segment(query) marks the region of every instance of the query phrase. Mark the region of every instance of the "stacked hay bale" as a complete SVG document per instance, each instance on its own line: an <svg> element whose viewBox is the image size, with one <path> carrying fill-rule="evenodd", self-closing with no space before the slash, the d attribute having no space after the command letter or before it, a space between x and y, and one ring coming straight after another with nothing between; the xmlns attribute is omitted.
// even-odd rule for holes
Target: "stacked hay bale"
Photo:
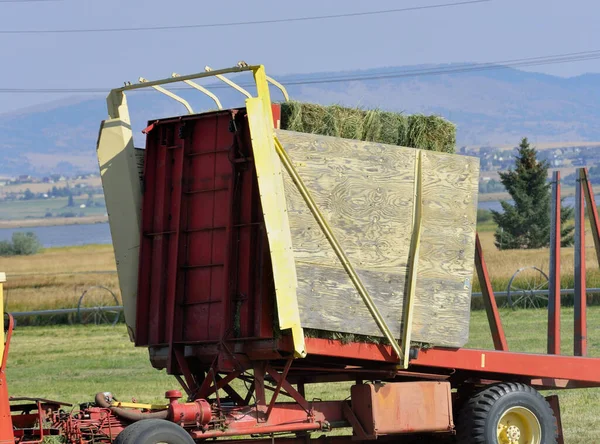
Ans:
<svg viewBox="0 0 600 444"><path fill-rule="evenodd" d="M377 110L365 110L358 108L343 107L338 105L326 106L291 101L281 104L281 128L292 131L388 144L454 154L456 139L456 129L455 125L439 116L428 116L420 114L411 115Z"/></svg>

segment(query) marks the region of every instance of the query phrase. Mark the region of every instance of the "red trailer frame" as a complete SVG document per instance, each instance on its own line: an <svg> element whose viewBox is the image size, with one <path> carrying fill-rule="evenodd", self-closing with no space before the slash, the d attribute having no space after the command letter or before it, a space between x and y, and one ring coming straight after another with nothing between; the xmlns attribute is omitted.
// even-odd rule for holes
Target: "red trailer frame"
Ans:
<svg viewBox="0 0 600 444"><path fill-rule="evenodd" d="M136 345L149 347L152 364L175 376L188 397L182 404L177 390L167 392L168 403L163 406L117 402L110 395L99 393L94 406L85 406L76 415L61 413L58 403L36 399L38 425L48 427L32 427L31 407L24 414L8 416L1 404L0 439L10 443L14 425L28 425L14 433L16 441L25 435L40 440L46 433L66 435L70 443L90 442L90 436L109 443L123 430L145 418L166 419L183 427L194 440L222 437L237 437L236 442L246 442L246 435L263 436L252 443L275 439L294 442L306 442L305 433L351 426L354 436L327 437L328 442L393 438L397 434L421 432L447 435L454 432L453 412L478 388L498 382L522 383L539 389L600 387L600 358L519 353L509 351L478 238L476 244L475 261L495 350L431 348L410 350L410 367L399 370L399 357L391 345L312 338L305 338L306 357L296 360L293 336L279 335L273 321L273 282L254 170L244 108L153 121L149 125L145 166ZM306 384L338 381L355 382L349 400L321 401L306 396ZM556 351L560 298L549 306L548 340L552 351ZM597 250L600 255L597 211L592 197L587 198ZM579 296L582 309L575 314L575 329L585 324L585 282ZM585 182L585 197L593 196L586 170L581 170L581 186ZM0 377L4 382L4 366L13 325L9 322L6 348ZM558 399L548 398L560 426ZM578 337L575 349L584 350L584 337ZM272 107L274 122L279 122L279 107ZM560 192L554 192L554 205L560 206ZM403 418L389 418L390 408ZM0 395L6 395L6 383L0 385ZM202 286L190 285L189 274ZM282 438L279 434L293 434L293 438ZM586 267L580 256L578 268ZM559 257L553 257L555 271ZM403 408L408 399L411 409Z"/></svg>

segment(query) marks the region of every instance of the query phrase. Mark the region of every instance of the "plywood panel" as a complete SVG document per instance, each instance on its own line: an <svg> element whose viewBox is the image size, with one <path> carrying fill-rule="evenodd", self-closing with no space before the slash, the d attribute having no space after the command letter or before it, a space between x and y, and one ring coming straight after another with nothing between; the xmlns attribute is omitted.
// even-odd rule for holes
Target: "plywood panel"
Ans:
<svg viewBox="0 0 600 444"><path fill-rule="evenodd" d="M278 131L277 135L385 319L396 336L400 338L403 303L413 221L416 149L285 131ZM413 340L441 345L463 345L468 335L470 284L467 280L472 276L476 209L478 164L477 159L425 151L423 158L423 226L417 285ZM298 277L298 297L303 327L376 336L382 335L290 178L286 173L284 183Z"/></svg>

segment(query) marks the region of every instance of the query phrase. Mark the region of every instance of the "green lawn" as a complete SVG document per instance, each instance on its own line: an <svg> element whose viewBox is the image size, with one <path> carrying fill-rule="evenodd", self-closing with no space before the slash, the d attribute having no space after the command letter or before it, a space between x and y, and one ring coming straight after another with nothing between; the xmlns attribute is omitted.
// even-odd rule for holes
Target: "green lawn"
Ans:
<svg viewBox="0 0 600 444"><path fill-rule="evenodd" d="M8 377L10 393L16 396L39 396L73 402L91 401L97 391L111 391L124 400L134 397L141 401L163 401L162 396L166 390L179 387L175 379L150 367L146 349L135 349L129 341L122 325L115 327L77 326L25 327L16 329L9 359ZM567 443L600 443L600 389L561 391L562 414ZM514 351L544 352L545 345L546 312L542 310L502 310L501 315L507 334L509 346ZM472 313L470 347L491 348L492 343L489 335L485 313L481 310ZM307 396L311 398L332 399L344 399L349 395L348 384L317 384L307 389ZM588 315L589 352L591 356L600 357L600 307L590 307ZM567 355L572 348L572 309L563 309L563 353Z"/></svg>
<svg viewBox="0 0 600 444"><path fill-rule="evenodd" d="M38 199L10 201L2 201L0 204L0 220L19 220L29 218L43 218L47 212L55 214L66 212L84 213L86 216L91 215L102 215L106 213L106 207L87 207L82 210L79 206L86 203L87 199L87 195L83 195L78 197L74 197L74 207L67 207L68 198L64 197L51 199ZM94 196L95 200L101 202L103 196Z"/></svg>

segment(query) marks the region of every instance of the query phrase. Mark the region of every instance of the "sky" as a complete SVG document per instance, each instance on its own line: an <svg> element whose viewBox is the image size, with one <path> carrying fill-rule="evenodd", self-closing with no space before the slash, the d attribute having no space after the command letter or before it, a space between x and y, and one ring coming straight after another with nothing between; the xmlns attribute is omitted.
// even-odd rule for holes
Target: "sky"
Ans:
<svg viewBox="0 0 600 444"><path fill-rule="evenodd" d="M135 82L141 76L150 79L169 77L173 71L186 74L202 71L206 65L216 68L231 66L240 61L264 64L269 74L295 74L436 63L467 62L489 62L600 49L600 29L597 25L600 3L592 0L499 0L441 8L321 20L214 28L92 33L36 34L7 34L2 31L139 27L251 21L371 11L459 2L461 0L333 1L304 0L300 2L268 1L243 1L211 2L187 0L158 1L154 0L56 0L44 1L0 0L0 88L111 88L121 86L125 80ZM71 100L71 94L26 94L0 93L0 114L54 100ZM561 76L573 76L590 72L600 72L600 59L569 63L537 66L525 69Z"/></svg>

